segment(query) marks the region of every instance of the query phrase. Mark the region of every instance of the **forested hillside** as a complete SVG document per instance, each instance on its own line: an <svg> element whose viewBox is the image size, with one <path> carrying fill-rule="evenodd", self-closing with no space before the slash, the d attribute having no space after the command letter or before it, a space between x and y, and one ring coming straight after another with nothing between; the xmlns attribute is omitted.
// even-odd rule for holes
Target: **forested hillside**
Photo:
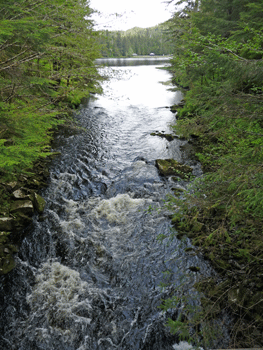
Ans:
<svg viewBox="0 0 263 350"><path fill-rule="evenodd" d="M206 257L210 259L221 274L221 283L212 279L203 282L198 287L207 295L205 312L196 319L197 324L205 320L211 324L210 317L226 307L236 316L232 329L233 347L241 347L262 346L263 312L263 284L262 280L263 242L262 230L263 222L263 57L263 0L196 0L188 2L186 7L176 13L170 23L170 31L174 44L172 65L173 83L183 89L185 94L184 105L175 107L177 114L176 132L187 138L194 146L195 152L203 167L204 176L196 181L183 200L171 199L170 204L176 203L180 209L174 213L173 222L178 232L193 238L194 244L201 247ZM170 325L173 332L180 327L187 332L186 321L178 323L171 321ZM206 332L207 338L212 332Z"/></svg>
<svg viewBox="0 0 263 350"><path fill-rule="evenodd" d="M101 53L103 57L130 57L134 54L141 55L149 55L150 53L154 53L157 55L166 55L171 54L172 50L172 45L169 39L166 35L167 27L165 24L161 24L154 27L148 28L135 28L125 31L105 31L101 32L100 42L102 46L102 50Z"/></svg>

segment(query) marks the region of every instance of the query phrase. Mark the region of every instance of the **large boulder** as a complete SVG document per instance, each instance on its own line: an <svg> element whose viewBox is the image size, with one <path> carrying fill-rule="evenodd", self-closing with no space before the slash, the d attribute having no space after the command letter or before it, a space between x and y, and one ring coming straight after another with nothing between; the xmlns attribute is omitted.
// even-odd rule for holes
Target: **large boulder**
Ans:
<svg viewBox="0 0 263 350"><path fill-rule="evenodd" d="M31 200L17 200L16 202L12 203L10 210L11 213L16 214L23 214L27 215L32 216L34 212L34 208L33 204Z"/></svg>
<svg viewBox="0 0 263 350"><path fill-rule="evenodd" d="M28 200L32 202L34 207L40 215L41 214L42 214L44 210L45 205L45 201L42 197L32 190L25 188L21 187L12 193L13 198L18 201L19 199L21 204L22 204L22 200ZM30 214L31 209L29 211L25 212L25 208L21 210L23 211L19 210L20 213L23 212L23 214L31 215ZM17 207L14 203L14 206L10 209L17 212ZM32 206L30 203L30 209Z"/></svg>
<svg viewBox="0 0 263 350"><path fill-rule="evenodd" d="M36 209L39 214L42 214L44 210L46 202L45 201L41 196L36 193L34 193L34 205Z"/></svg>
<svg viewBox="0 0 263 350"><path fill-rule="evenodd" d="M160 172L162 176L168 176L172 175L174 176L178 176L183 179L187 179L192 172L193 170L190 166L186 165L183 164L173 159L157 159L156 161L156 165Z"/></svg>

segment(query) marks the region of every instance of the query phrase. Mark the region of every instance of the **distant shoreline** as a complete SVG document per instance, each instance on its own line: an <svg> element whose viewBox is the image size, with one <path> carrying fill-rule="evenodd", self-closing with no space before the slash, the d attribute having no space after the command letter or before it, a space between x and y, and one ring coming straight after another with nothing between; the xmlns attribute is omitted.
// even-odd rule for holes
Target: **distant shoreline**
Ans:
<svg viewBox="0 0 263 350"><path fill-rule="evenodd" d="M101 57L97 59L113 58L115 59L122 58L149 58L164 57L172 57L172 53L171 55L152 55L148 54L150 55L137 55L133 56L117 57Z"/></svg>

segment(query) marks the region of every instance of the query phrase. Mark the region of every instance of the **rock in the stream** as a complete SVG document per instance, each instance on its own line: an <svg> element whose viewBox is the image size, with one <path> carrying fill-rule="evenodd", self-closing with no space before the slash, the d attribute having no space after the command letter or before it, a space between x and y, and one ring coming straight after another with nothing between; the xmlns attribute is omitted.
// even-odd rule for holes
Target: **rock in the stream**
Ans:
<svg viewBox="0 0 263 350"><path fill-rule="evenodd" d="M162 138L164 138L168 141L171 141L177 138L179 138L175 135L169 134L158 132L154 132L149 135L154 136L158 136Z"/></svg>
<svg viewBox="0 0 263 350"><path fill-rule="evenodd" d="M191 174L193 170L190 166L186 165L183 164L173 159L157 159L156 161L156 165L160 172L163 176L176 175L183 179L187 179L189 175L190 174Z"/></svg>
<svg viewBox="0 0 263 350"><path fill-rule="evenodd" d="M46 202L45 201L41 196L36 193L34 193L34 205L36 209L39 214L42 214L44 210Z"/></svg>

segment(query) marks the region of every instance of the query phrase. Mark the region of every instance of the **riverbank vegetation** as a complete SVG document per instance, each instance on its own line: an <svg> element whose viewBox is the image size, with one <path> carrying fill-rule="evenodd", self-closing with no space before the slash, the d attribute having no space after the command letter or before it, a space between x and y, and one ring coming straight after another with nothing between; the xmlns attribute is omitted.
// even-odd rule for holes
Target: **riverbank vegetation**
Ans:
<svg viewBox="0 0 263 350"><path fill-rule="evenodd" d="M26 0L1 1L0 14L0 168L0 201L1 217L9 217L10 202L16 181L24 186L29 185L28 177L34 173L34 165L36 161L51 155L49 145L52 138L52 130L69 118L71 109L79 105L82 98L87 97L90 93L99 91L99 76L93 61L99 56L98 37L89 18L92 11L85 0ZM43 174L43 162L40 167ZM5 224L0 230L4 230Z"/></svg>
<svg viewBox="0 0 263 350"><path fill-rule="evenodd" d="M231 311L234 316L231 347L243 347L262 346L263 312L263 238L262 234L263 220L263 41L263 2L259 0L222 0L217 2L209 0L188 1L185 8L176 12L170 23L170 31L174 44L174 53L171 70L174 84L183 89L185 93L184 104L174 107L177 112L176 132L185 137L193 144L196 156L201 162L204 173L203 177L196 180L183 198L172 198L169 203L170 207L178 206L172 220L179 235L188 235L220 273L220 281L212 280L202 280L197 287L206 295L207 312L202 313L196 322L200 325L205 320L209 322L211 315L219 313L223 308ZM172 331L178 330L178 321L170 321ZM180 322L183 330L187 321ZM167 301L165 308L172 304Z"/></svg>
<svg viewBox="0 0 263 350"><path fill-rule="evenodd" d="M106 30L101 32L100 43L102 48L101 53L103 57L131 57L134 55L148 55L153 52L156 55L168 55L172 53L173 47L167 36L165 34L168 28L167 24L160 24L154 27L146 28L140 28L136 27L125 31L110 31Z"/></svg>

